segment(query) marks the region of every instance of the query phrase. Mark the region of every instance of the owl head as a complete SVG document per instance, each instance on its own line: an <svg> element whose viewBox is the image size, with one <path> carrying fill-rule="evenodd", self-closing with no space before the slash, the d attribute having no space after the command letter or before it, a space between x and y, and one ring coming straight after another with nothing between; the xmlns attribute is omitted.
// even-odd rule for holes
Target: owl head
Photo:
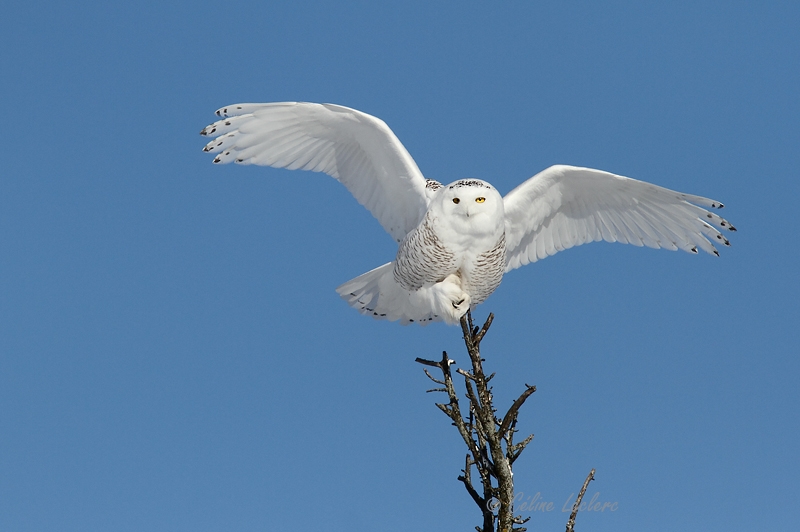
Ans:
<svg viewBox="0 0 800 532"><path fill-rule="evenodd" d="M490 231L494 231L498 224L504 223L503 199L493 186L484 181L476 179L462 179L442 187L438 192L437 202L442 213L456 227L462 226L466 228Z"/></svg>

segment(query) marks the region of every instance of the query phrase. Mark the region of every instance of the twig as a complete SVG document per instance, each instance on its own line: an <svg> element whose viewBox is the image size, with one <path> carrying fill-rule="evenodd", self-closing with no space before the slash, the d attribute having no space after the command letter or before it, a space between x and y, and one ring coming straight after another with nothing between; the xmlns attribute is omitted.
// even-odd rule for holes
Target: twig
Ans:
<svg viewBox="0 0 800 532"><path fill-rule="evenodd" d="M475 343L480 345L480 343L487 332L493 321L494 317L493 313L490 313L486 321L481 329L479 333L475 334Z"/></svg>
<svg viewBox="0 0 800 532"><path fill-rule="evenodd" d="M524 403L526 399L536 391L536 387L525 384L526 389L514 402L504 417L501 425L499 431L501 435L505 434L513 420L515 420L519 409Z"/></svg>
<svg viewBox="0 0 800 532"><path fill-rule="evenodd" d="M594 479L594 475L596 470L593 468L590 472L585 481L573 506L572 512L566 526L566 532L574 532L574 527L578 511L583 498L590 482Z"/></svg>
<svg viewBox="0 0 800 532"><path fill-rule="evenodd" d="M465 468L463 471L464 474L456 478L462 482L475 503L481 508L485 508L487 502L478 493L474 488L471 481L471 467L474 463L470 454L466 454L466 463Z"/></svg>
<svg viewBox="0 0 800 532"><path fill-rule="evenodd" d="M445 384L444 381L441 381L433 377L427 370L428 369L424 369L425 374L434 382L438 384L444 385ZM418 357L417 361L419 362L423 359L419 359Z"/></svg>

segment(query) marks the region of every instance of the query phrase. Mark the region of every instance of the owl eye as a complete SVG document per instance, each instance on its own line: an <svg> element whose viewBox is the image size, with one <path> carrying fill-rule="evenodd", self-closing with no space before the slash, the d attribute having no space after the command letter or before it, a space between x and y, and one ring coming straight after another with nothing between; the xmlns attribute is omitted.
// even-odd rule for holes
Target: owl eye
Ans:
<svg viewBox="0 0 800 532"><path fill-rule="evenodd" d="M485 202L485 198L483 197L479 197L474 200L478 203L481 203Z"/></svg>
<svg viewBox="0 0 800 532"><path fill-rule="evenodd" d="M459 198L453 198L453 203L457 204L461 201L460 200Z"/></svg>

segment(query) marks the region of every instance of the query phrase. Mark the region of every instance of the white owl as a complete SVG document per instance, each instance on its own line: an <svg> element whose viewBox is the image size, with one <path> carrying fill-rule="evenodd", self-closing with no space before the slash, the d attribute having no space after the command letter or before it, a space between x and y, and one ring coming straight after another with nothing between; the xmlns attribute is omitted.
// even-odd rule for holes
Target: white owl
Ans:
<svg viewBox="0 0 800 532"><path fill-rule="evenodd" d="M697 253L698 248L719 256L712 242L731 245L718 229L736 231L730 223L702 207L723 208L721 203L598 170L560 165L544 170L502 197L490 183L475 179L463 179L447 185L425 179L408 152L382 120L357 110L330 104L288 102L231 105L215 112L221 119L202 130L201 135L215 137L203 150L217 154L213 163L239 163L323 172L340 181L400 245L395 259L340 286L336 291L361 313L406 324L443 320L454 325L469 309L483 302L498 287L505 272L580 244L601 240Z"/></svg>

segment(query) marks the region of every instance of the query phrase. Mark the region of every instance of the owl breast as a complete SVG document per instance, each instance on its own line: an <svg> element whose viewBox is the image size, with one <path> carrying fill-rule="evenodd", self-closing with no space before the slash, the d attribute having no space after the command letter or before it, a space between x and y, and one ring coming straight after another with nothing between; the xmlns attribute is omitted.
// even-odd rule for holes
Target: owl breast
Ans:
<svg viewBox="0 0 800 532"><path fill-rule="evenodd" d="M428 212L422 223L408 234L399 247L393 270L395 281L406 290L412 291L441 282L450 275L456 274L461 280L462 289L470 295L473 305L481 303L500 285L505 268L506 241L503 228L493 234L469 236L461 232L457 235L453 234L453 228L446 224L438 223L440 219Z"/></svg>
<svg viewBox="0 0 800 532"><path fill-rule="evenodd" d="M490 249L479 254L469 261L465 261L460 270L460 275L462 279L462 288L471 296L473 306L482 303L489 297L500 284L505 270L506 258L506 248L505 233L503 232L494 246Z"/></svg>
<svg viewBox="0 0 800 532"><path fill-rule="evenodd" d="M394 277L396 282L406 290L415 291L426 285L437 283L458 270L458 261L456 255L456 250L449 249L444 241L438 236L434 226L434 219L429 211L420 225L410 232L400 244L394 266Z"/></svg>

